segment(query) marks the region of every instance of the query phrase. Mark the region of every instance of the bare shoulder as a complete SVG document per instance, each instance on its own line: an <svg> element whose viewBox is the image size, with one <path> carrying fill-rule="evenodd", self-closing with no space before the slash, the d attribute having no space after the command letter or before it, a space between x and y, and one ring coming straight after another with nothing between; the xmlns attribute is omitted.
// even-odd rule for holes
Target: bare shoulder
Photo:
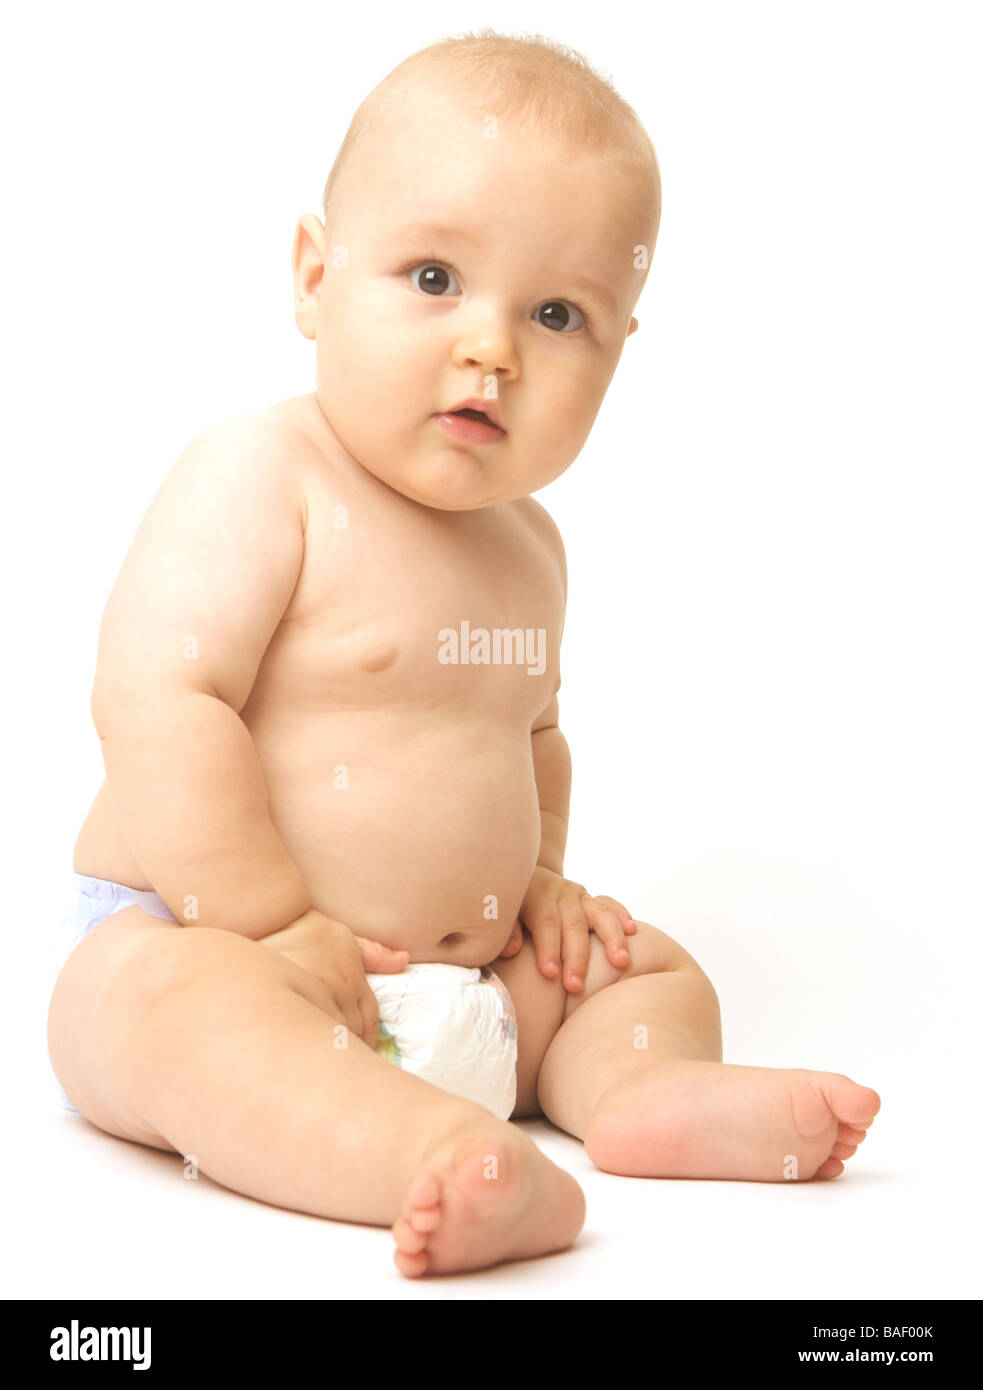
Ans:
<svg viewBox="0 0 983 1390"><path fill-rule="evenodd" d="M259 410L220 418L202 428L189 443L185 451L200 465L220 473L223 465L262 472L273 482L278 482L296 492L298 498L302 497L301 476L304 451L310 445L302 430L289 418Z"/></svg>
<svg viewBox="0 0 983 1390"><path fill-rule="evenodd" d="M561 533L556 523L545 507L528 495L513 502L514 513L526 526L555 561L560 571L565 599L567 591L567 573L565 552Z"/></svg>
<svg viewBox="0 0 983 1390"><path fill-rule="evenodd" d="M291 435L282 423L257 413L224 417L204 427L189 441L170 468L139 525L108 598L101 625L93 710L109 711L123 690L167 687L206 689L239 711L248 695L262 656L291 601L303 567L305 550L304 502ZM189 663L184 650L187 634L195 634L196 659Z"/></svg>
<svg viewBox="0 0 983 1390"><path fill-rule="evenodd" d="M308 526L308 504L304 478L307 444L301 432L289 421L258 410L220 418L200 428L183 447L166 472L151 503L141 529L157 530L165 522L171 525L192 515L208 517L214 524L224 517L225 529L233 530L238 520L264 514L271 523L296 526L303 536Z"/></svg>
<svg viewBox="0 0 983 1390"><path fill-rule="evenodd" d="M306 528L310 513L323 501L325 489L342 485L347 472L343 460L343 451L316 402L316 393L286 399L237 419L250 422L259 440L264 440L273 453L277 464L289 477L301 496Z"/></svg>

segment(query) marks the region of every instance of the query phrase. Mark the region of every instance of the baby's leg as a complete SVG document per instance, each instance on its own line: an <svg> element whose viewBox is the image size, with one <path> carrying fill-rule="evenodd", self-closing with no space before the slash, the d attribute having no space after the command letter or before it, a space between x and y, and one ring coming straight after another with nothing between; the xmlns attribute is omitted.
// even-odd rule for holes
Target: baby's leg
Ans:
<svg viewBox="0 0 983 1390"><path fill-rule="evenodd" d="M607 962L601 942L593 935L584 992L567 995L558 1016L557 1007L563 985L540 976L529 939L511 960L497 960L494 967L512 994L519 1022L519 1093L529 1099L533 1077L539 1106L555 1124L582 1140L594 1163L605 1171L632 1176L727 1178L772 1181L837 1177L843 1170L843 1159L852 1156L881 1105L877 1093L838 1073L723 1064L718 1000L709 979L684 948L656 928L640 922L638 934L626 939L631 963L622 972ZM523 1055L524 1019L531 1020L525 1035L536 1037L539 1056ZM541 1021L562 1019L547 1044Z"/></svg>
<svg viewBox="0 0 983 1390"><path fill-rule="evenodd" d="M196 1158L200 1170L224 1186L277 1206L348 1221L389 1225L398 1222L396 1264L406 1274L473 1268L566 1248L583 1225L584 1199L574 1179L547 1160L523 1134L478 1105L451 1095L385 1062L346 1029L317 977L270 948L231 933L162 922L133 905L98 924L78 946L58 976L49 1011L49 1050L58 1078L75 1105L93 1124L123 1138Z"/></svg>

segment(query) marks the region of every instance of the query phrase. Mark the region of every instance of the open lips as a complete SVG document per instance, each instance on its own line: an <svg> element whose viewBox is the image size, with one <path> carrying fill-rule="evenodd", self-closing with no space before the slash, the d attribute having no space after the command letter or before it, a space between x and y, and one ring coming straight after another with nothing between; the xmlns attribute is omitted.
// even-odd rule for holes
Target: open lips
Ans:
<svg viewBox="0 0 983 1390"><path fill-rule="evenodd" d="M446 413L489 423L500 430L505 430L497 401L471 397L461 401Z"/></svg>
<svg viewBox="0 0 983 1390"><path fill-rule="evenodd" d="M471 443L492 443L503 439L506 433L500 423L500 416L497 404L493 401L483 402L472 397L451 410L438 413L435 418L446 431L455 437Z"/></svg>

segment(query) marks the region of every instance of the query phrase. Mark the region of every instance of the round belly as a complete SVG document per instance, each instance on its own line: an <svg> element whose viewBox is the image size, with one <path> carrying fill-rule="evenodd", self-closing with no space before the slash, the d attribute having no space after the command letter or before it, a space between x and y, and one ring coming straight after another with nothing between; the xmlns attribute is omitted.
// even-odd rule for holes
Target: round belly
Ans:
<svg viewBox="0 0 983 1390"><path fill-rule="evenodd" d="M272 818L288 850L304 874L316 908L363 935L411 952L411 959L442 959L461 964L478 964L495 958L512 927L540 851L540 815L528 732L480 725L423 732L395 727L392 718L367 722L364 713L357 724L333 719L313 729L282 731L275 745L253 731L266 782ZM459 934L461 939L442 948L442 938Z"/></svg>

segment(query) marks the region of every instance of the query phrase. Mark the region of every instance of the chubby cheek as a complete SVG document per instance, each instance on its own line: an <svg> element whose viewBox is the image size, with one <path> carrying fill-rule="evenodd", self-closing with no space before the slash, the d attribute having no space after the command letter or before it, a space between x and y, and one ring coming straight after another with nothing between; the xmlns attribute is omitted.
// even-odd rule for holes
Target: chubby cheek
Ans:
<svg viewBox="0 0 983 1390"><path fill-rule="evenodd" d="M321 306L317 330L317 361L319 382L330 392L334 402L341 406L350 399L360 400L373 384L379 372L366 372L366 363L370 361L373 345L368 335L358 332L358 320L350 318L344 298L340 297Z"/></svg>
<svg viewBox="0 0 983 1390"><path fill-rule="evenodd" d="M530 491L546 485L561 475L571 464L582 449L590 430L590 420L581 418L579 406L568 409L566 413L547 411L531 431L518 431L523 465L523 475L528 481Z"/></svg>
<svg viewBox="0 0 983 1390"><path fill-rule="evenodd" d="M537 370L537 389L531 393L537 403L545 432L566 444L581 445L587 436L602 402L610 378L599 356L582 351L550 364L542 373L540 386Z"/></svg>
<svg viewBox="0 0 983 1390"><path fill-rule="evenodd" d="M358 417L369 438L391 438L418 425L441 403L434 399L434 386L441 374L420 338L391 323L383 330L372 330L366 326L384 321L373 317L371 311L357 312L347 303L325 328L325 342L318 342L318 377L340 418Z"/></svg>

